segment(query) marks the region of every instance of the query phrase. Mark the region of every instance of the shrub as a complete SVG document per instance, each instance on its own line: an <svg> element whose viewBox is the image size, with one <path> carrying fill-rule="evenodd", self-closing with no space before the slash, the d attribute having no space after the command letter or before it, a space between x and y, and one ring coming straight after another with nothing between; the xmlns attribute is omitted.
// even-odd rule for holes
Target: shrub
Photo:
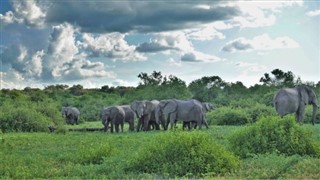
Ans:
<svg viewBox="0 0 320 180"><path fill-rule="evenodd" d="M273 152L288 155L292 155L297 154L301 155L320 156L320 146L312 138L312 134L296 123L295 119L291 117L285 117L283 118L271 116L273 117L267 117L261 118L258 122L235 133L229 138L231 147L236 154L242 157L246 157L250 156L254 154L273 153Z"/></svg>
<svg viewBox="0 0 320 180"><path fill-rule="evenodd" d="M276 115L276 112L274 108L270 106L267 106L263 104L258 104L253 105L250 107L246 109L246 110L252 121L252 122L256 122L259 118L264 117L275 115Z"/></svg>
<svg viewBox="0 0 320 180"><path fill-rule="evenodd" d="M305 110L304 121L304 123L312 123L312 119L313 107L311 106L307 106ZM318 110L316 116L316 123L320 123L320 110Z"/></svg>
<svg viewBox="0 0 320 180"><path fill-rule="evenodd" d="M250 116L247 113L244 109L238 108L221 107L214 110L215 111L208 112L207 116L207 120L209 124L222 125L240 125L245 124L251 122Z"/></svg>
<svg viewBox="0 0 320 180"><path fill-rule="evenodd" d="M233 170L239 167L239 159L219 145L216 144L210 136L200 132L168 132L170 133L160 134L155 137L154 141L148 143L142 148L137 153L129 162L129 166L125 170L142 173L155 173L159 175L168 175L172 177L176 176L180 177L185 176L192 176L201 177L209 174L211 175L222 174Z"/></svg>
<svg viewBox="0 0 320 180"><path fill-rule="evenodd" d="M33 109L29 109L24 107L16 107L15 109L11 109L3 108L0 112L0 128L1 128L3 132L10 131L21 131L25 132L42 131L48 131L48 126L50 123L49 119Z"/></svg>
<svg viewBox="0 0 320 180"><path fill-rule="evenodd" d="M44 131L48 131L48 126L62 126L63 121L60 113L56 107L56 105L51 103L46 102L40 103L35 103L31 101L8 101L1 106L0 113L0 128L3 132L10 131L20 131L27 132Z"/></svg>

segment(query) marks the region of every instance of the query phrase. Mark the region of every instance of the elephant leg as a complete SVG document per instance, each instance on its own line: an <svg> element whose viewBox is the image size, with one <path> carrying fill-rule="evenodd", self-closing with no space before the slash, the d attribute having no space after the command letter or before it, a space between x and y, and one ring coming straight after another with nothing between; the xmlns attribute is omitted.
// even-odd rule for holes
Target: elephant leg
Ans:
<svg viewBox="0 0 320 180"><path fill-rule="evenodd" d="M164 119L162 119L161 122L161 124L164 130L167 130L167 127L166 127Z"/></svg>
<svg viewBox="0 0 320 180"><path fill-rule="evenodd" d="M202 130L202 121L197 121L197 123L195 123L197 127L198 125L200 130L201 128Z"/></svg>
<svg viewBox="0 0 320 180"><path fill-rule="evenodd" d="M149 125L149 120L148 116L146 117L144 117L143 125L144 129L144 131L149 131L150 130Z"/></svg>
<svg viewBox="0 0 320 180"><path fill-rule="evenodd" d="M169 117L170 121L170 127L171 125L170 129L172 130L177 119L176 120L176 115L173 113L171 113Z"/></svg>
<svg viewBox="0 0 320 180"><path fill-rule="evenodd" d="M134 131L134 121L129 121L129 131Z"/></svg>
<svg viewBox="0 0 320 180"><path fill-rule="evenodd" d="M104 126L104 131L107 132L108 130L109 123L105 123Z"/></svg>
<svg viewBox="0 0 320 180"><path fill-rule="evenodd" d="M123 132L124 124L125 123L121 123L121 132Z"/></svg>
<svg viewBox="0 0 320 180"><path fill-rule="evenodd" d="M300 103L300 105L297 112L296 113L296 117L299 123L302 124L303 124L303 120L305 111L305 104L304 103Z"/></svg>
<svg viewBox="0 0 320 180"><path fill-rule="evenodd" d="M115 129L116 133L119 133L119 124L115 124Z"/></svg>
<svg viewBox="0 0 320 180"><path fill-rule="evenodd" d="M187 122L183 121L183 126L182 128L184 131L187 126L190 130L190 126L189 122Z"/></svg>
<svg viewBox="0 0 320 180"><path fill-rule="evenodd" d="M112 122L111 125L110 132L113 133L114 129L114 124Z"/></svg>
<svg viewBox="0 0 320 180"><path fill-rule="evenodd" d="M154 122L155 130L160 130L160 128L159 124L155 123Z"/></svg>
<svg viewBox="0 0 320 180"><path fill-rule="evenodd" d="M141 127L142 117L138 119L137 132L139 132Z"/></svg>

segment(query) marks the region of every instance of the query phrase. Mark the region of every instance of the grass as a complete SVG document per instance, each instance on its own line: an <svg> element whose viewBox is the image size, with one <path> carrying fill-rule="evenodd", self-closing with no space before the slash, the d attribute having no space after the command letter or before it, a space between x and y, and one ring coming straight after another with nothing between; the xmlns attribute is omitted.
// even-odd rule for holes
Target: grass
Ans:
<svg viewBox="0 0 320 180"><path fill-rule="evenodd" d="M145 179L166 178L166 175L156 174L149 174L133 172L127 172L124 170L131 158L150 141L155 141L157 136L161 133L169 133L164 131L152 132L128 132L125 127L125 133L113 134L101 132L67 132L66 134L46 133L10 133L0 134L0 179L29 179L33 178L48 179L56 178L59 179L75 179L79 178L86 179ZM241 178L245 179L270 178L275 179L279 178L302 179L320 179L320 159L306 156L288 156L273 154L264 154L242 160L241 167L236 171L221 175L214 175L214 177L227 178ZM203 129L201 131L213 138L218 143L222 145L228 149L229 143L227 139L232 133L245 126L211 126L209 130ZM303 125L304 128L314 132L314 139L320 142L320 124L315 126L309 125ZM83 124L70 127L75 128L103 127L101 122L88 122ZM181 127L174 132L179 134Z"/></svg>

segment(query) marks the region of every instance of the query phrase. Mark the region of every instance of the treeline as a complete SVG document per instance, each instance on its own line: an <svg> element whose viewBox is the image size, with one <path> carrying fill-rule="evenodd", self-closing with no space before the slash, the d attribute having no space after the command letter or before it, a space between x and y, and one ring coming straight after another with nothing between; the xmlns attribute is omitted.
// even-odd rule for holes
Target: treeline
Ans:
<svg viewBox="0 0 320 180"><path fill-rule="evenodd" d="M63 122L60 111L63 106L75 106L81 111L81 121L94 121L99 120L101 108L108 105L124 104L128 104L135 100L151 100L155 99L159 100L172 98L181 99L188 99L193 98L203 102L211 102L217 108L223 108L217 111L217 114L230 111L222 109L226 107L233 109L240 108L245 108L249 110L254 107L268 107L272 108L272 99L275 92L282 87L291 87L302 84L306 84L312 87L317 95L319 101L320 91L320 81L316 83L312 82L304 82L290 71L286 72L276 69L270 73L266 73L261 77L260 83L248 88L239 81L234 83L226 82L218 76L207 76L194 80L188 85L181 79L173 75L167 76L163 76L161 72L154 71L152 74L142 73L138 75L140 82L137 87L126 87L122 86L114 87L105 86L95 89L86 89L79 85L70 86L60 84L47 86L43 90L34 88L27 87L22 90L16 90L2 89L0 92L0 128L3 131L11 130L20 131L36 131L45 129L48 123L57 126L63 124ZM42 122L40 129L30 128L29 125L36 124ZM25 127L26 121L30 124Z"/></svg>

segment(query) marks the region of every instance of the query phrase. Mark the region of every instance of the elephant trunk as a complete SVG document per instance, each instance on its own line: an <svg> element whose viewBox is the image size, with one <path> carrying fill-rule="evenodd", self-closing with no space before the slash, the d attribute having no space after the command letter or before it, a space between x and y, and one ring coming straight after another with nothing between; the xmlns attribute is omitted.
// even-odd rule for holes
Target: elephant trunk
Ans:
<svg viewBox="0 0 320 180"><path fill-rule="evenodd" d="M314 104L313 107L313 111L312 120L312 124L315 125L316 120L316 116L319 106L316 104Z"/></svg>
<svg viewBox="0 0 320 180"><path fill-rule="evenodd" d="M161 124L160 123L159 120L160 122L161 111L160 106L157 106L155 110L155 119L157 124Z"/></svg>

